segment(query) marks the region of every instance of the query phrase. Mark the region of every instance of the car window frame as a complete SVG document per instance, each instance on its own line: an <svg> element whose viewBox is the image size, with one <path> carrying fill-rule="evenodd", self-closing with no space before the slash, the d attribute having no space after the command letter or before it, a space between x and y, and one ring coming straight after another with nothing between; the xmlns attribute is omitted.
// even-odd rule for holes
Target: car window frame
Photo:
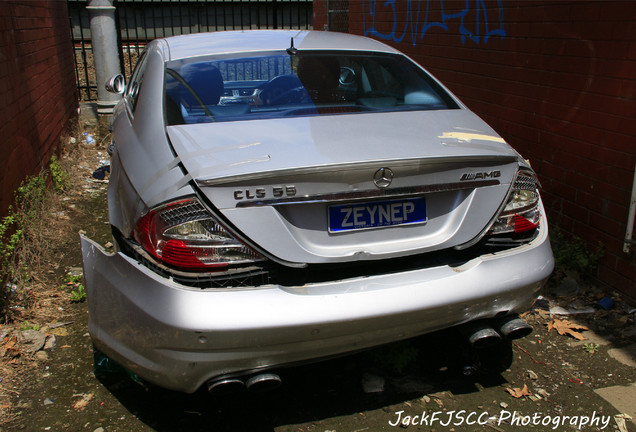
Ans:
<svg viewBox="0 0 636 432"><path fill-rule="evenodd" d="M143 78L147 64L148 54L148 50L144 48L134 68L129 82L126 87L124 94L125 103L129 116L133 119L143 82Z"/></svg>

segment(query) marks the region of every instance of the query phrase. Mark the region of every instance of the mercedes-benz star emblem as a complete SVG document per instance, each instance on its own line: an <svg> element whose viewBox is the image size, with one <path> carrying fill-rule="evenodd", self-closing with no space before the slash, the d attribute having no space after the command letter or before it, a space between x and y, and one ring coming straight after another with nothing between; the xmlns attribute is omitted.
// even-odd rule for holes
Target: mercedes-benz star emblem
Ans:
<svg viewBox="0 0 636 432"><path fill-rule="evenodd" d="M387 168L380 168L374 175L374 181L375 185L379 188L387 188L392 182L394 174L391 169Z"/></svg>

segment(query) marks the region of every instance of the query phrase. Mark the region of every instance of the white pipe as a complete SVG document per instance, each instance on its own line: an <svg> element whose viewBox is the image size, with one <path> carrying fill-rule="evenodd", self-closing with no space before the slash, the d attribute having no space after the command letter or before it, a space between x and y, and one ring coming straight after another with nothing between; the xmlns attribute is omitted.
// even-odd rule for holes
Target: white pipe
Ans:
<svg viewBox="0 0 636 432"><path fill-rule="evenodd" d="M636 215L636 167L635 165L634 176L630 206L627 227L623 249L623 252L628 253L630 252L630 246L634 243L632 239L634 227L634 223Z"/></svg>

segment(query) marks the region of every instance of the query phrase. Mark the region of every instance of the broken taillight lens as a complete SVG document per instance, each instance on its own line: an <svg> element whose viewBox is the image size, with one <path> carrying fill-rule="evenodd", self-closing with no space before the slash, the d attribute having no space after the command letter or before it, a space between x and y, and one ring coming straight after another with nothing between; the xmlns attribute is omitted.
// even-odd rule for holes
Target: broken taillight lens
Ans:
<svg viewBox="0 0 636 432"><path fill-rule="evenodd" d="M196 198L190 198L155 208L139 220L133 232L133 236L146 252L167 265L186 270L221 270L232 264L244 264L264 260L264 257L232 236L205 208Z"/></svg>
<svg viewBox="0 0 636 432"><path fill-rule="evenodd" d="M540 218L538 185L538 181L534 172L528 169L523 168L518 171L506 204L499 216L491 228L488 234L519 233L529 231L537 228Z"/></svg>

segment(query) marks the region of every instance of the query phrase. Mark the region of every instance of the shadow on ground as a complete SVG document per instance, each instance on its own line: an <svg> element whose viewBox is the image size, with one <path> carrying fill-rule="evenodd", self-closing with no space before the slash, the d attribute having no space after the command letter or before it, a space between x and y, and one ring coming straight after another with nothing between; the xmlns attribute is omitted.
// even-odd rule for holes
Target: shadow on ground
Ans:
<svg viewBox="0 0 636 432"><path fill-rule="evenodd" d="M251 393L246 390L227 395L209 394L205 388L192 395L183 394L152 387L145 388L123 374L100 374L99 379L127 410L152 429L159 431L240 431L263 432L288 430L283 426L305 424L310 431L312 422L342 416L342 430L356 431L355 423L356 415L363 417L370 411L384 409L388 406L403 403L415 397L447 391L455 395L478 393L480 389L499 386L507 382L496 370L481 370L470 376L464 376L466 367L475 365L474 351L468 350L462 338L452 330L434 334L341 358L308 365L292 367L277 371L284 382L279 389L265 393ZM410 353L417 353L405 370L396 370ZM379 390L383 383L384 391L368 393L363 388ZM502 358L509 357L509 346L501 353ZM386 421L392 417L393 411L385 411ZM295 425L291 430L304 430Z"/></svg>

